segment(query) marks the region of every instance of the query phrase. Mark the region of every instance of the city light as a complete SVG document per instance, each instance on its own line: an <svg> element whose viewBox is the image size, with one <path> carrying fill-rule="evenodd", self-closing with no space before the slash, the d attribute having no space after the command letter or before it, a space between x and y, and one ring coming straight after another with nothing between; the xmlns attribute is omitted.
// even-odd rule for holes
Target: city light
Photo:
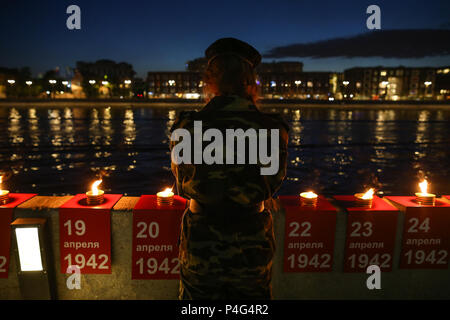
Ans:
<svg viewBox="0 0 450 320"><path fill-rule="evenodd" d="M294 82L297 86L301 84L302 82L299 80L295 80Z"/></svg>
<svg viewBox="0 0 450 320"><path fill-rule="evenodd" d="M185 96L186 99L198 99L200 98L200 94L196 93L186 93Z"/></svg>
<svg viewBox="0 0 450 320"><path fill-rule="evenodd" d="M107 85L110 83L107 81L102 81L102 85Z"/></svg>
<svg viewBox="0 0 450 320"><path fill-rule="evenodd" d="M124 83L127 84L131 84L131 80L125 80Z"/></svg>
<svg viewBox="0 0 450 320"><path fill-rule="evenodd" d="M96 83L96 81L94 80L89 80L89 83L92 85Z"/></svg>
<svg viewBox="0 0 450 320"><path fill-rule="evenodd" d="M6 81L10 84L14 84L15 82L15 80L8 80Z"/></svg>
<svg viewBox="0 0 450 320"><path fill-rule="evenodd" d="M31 86L33 82L31 81L26 81L26 84L29 86Z"/></svg>
<svg viewBox="0 0 450 320"><path fill-rule="evenodd" d="M68 85L68 81L62 81L62 84L66 86Z"/></svg>
<svg viewBox="0 0 450 320"><path fill-rule="evenodd" d="M433 83L430 81L426 81L423 83L427 86L431 85Z"/></svg>
<svg viewBox="0 0 450 320"><path fill-rule="evenodd" d="M350 82L348 81L343 81L343 83L342 81L343 85L347 86Z"/></svg>
<svg viewBox="0 0 450 320"><path fill-rule="evenodd" d="M58 82L55 80L49 80L48 82L51 84L55 84Z"/></svg>

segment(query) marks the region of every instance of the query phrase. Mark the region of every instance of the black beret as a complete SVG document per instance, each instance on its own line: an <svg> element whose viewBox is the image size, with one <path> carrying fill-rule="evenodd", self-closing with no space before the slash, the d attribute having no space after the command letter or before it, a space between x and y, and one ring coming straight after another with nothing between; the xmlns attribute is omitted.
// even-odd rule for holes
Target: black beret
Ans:
<svg viewBox="0 0 450 320"><path fill-rule="evenodd" d="M205 55L208 61L208 64L215 58L220 55L227 54L232 54L236 55L240 57L249 63L254 69L261 61L261 56L259 52L253 47L247 43L237 39L233 38L223 38L216 41L208 47L205 51Z"/></svg>

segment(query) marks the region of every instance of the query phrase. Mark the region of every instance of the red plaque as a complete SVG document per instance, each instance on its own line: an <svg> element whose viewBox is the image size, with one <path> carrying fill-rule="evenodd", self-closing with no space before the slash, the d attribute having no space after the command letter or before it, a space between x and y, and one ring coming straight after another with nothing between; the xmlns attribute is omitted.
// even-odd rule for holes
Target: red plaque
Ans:
<svg viewBox="0 0 450 320"><path fill-rule="evenodd" d="M300 196L279 196L281 204L285 210L285 230L284 253L284 272L328 272L332 271L336 222L336 208L331 205L324 197L319 196L315 207L301 206Z"/></svg>
<svg viewBox="0 0 450 320"><path fill-rule="evenodd" d="M371 208L358 207L353 196L333 196L347 210L348 214L345 249L344 272L366 272L368 266L373 265L378 265L382 271L390 271L392 270L398 214L398 210L379 197L374 195Z"/></svg>
<svg viewBox="0 0 450 320"><path fill-rule="evenodd" d="M104 194L104 201L101 205L93 206L87 205L85 194L78 194L60 207L59 212L60 248L60 259L61 273L66 273L68 266L72 265L78 266L82 274L111 274L111 222L110 211L122 195L112 194Z"/></svg>
<svg viewBox="0 0 450 320"><path fill-rule="evenodd" d="M184 211L186 207L186 199L178 196L174 196L173 205L158 205L156 195L143 195L136 205L133 211L133 232L132 255L132 279L179 279L178 241L180 232L181 220Z"/></svg>
<svg viewBox="0 0 450 320"><path fill-rule="evenodd" d="M405 212L405 221L403 233L400 263L400 268L409 269L447 269L449 261L450 229L450 204L439 199L435 199L435 206L421 205L416 202L414 196L390 196L386 197L393 202L400 210Z"/></svg>
<svg viewBox="0 0 450 320"><path fill-rule="evenodd" d="M12 221L13 213L14 208L26 201L35 196L37 194L16 194L12 193L14 194L9 194L9 202L4 205L0 205L0 278L8 278L9 265L10 253L10 242L11 238L10 229L10 225Z"/></svg>

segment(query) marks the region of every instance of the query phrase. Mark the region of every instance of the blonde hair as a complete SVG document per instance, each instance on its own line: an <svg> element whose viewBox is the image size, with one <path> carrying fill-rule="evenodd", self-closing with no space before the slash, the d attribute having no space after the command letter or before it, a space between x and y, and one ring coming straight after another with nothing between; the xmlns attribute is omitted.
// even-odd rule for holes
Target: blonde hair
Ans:
<svg viewBox="0 0 450 320"><path fill-rule="evenodd" d="M217 56L210 61L205 71L203 79L204 83L203 91L207 102L216 96L225 95L235 95L249 99L256 105L258 98L258 87L256 81L256 74L254 68L246 61L237 55L233 54L223 54Z"/></svg>

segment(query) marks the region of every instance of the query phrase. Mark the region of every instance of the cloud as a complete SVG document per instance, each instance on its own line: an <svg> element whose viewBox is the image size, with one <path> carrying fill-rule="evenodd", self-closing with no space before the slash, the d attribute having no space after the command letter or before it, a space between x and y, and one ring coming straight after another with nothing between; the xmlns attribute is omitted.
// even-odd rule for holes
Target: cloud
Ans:
<svg viewBox="0 0 450 320"><path fill-rule="evenodd" d="M428 56L441 56L450 54L450 30L438 29L419 29L415 30L385 30L373 31L351 37L330 39L311 43L301 43L275 47L263 55L266 58L305 57L319 58L342 57L352 58L357 57L409 58L420 58Z"/></svg>

